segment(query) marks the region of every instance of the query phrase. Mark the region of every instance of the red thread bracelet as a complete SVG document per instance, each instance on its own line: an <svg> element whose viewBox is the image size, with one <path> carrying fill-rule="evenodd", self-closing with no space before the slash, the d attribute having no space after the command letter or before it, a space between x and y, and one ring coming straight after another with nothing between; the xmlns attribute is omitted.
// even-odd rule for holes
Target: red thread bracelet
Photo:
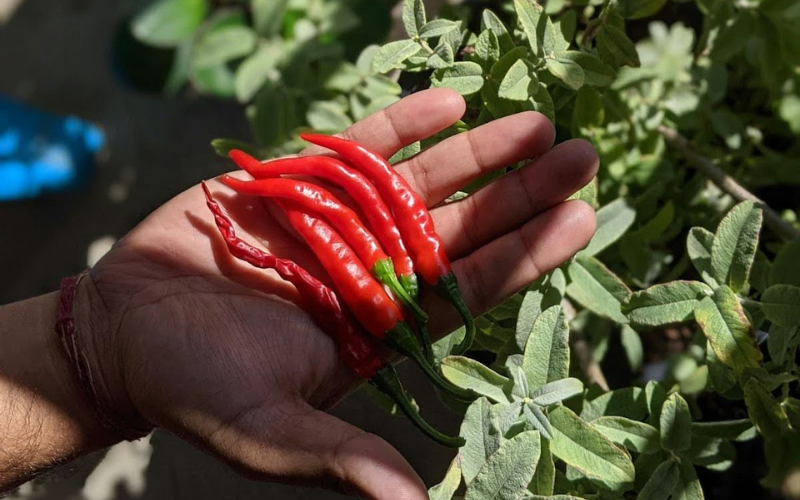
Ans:
<svg viewBox="0 0 800 500"><path fill-rule="evenodd" d="M103 399L98 395L89 362L85 354L80 348L76 332L76 326L73 316L73 309L78 286L82 279L89 274L88 270L76 276L65 278L61 281L58 314L58 318L55 328L64 351L70 364L75 370L80 387L85 396L91 403L94 412L103 427L131 442L148 434L153 429L144 429L127 423L108 407Z"/></svg>

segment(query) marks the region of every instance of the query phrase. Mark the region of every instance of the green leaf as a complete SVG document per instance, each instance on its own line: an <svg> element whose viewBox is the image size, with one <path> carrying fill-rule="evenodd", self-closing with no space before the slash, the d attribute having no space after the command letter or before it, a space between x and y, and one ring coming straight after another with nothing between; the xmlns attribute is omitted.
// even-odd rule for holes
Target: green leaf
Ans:
<svg viewBox="0 0 800 500"><path fill-rule="evenodd" d="M235 95L235 76L231 70L224 65L204 68L195 68L192 72L191 77L192 85L200 92L204 94L212 95L223 98L233 98Z"/></svg>
<svg viewBox="0 0 800 500"><path fill-rule="evenodd" d="M533 0L514 0L514 6L519 20L528 39L529 44L534 54L540 57L552 56L555 48L556 40L555 28L541 6Z"/></svg>
<svg viewBox="0 0 800 500"><path fill-rule="evenodd" d="M484 83L483 70L478 63L461 61L463 62L457 62L451 67L446 69L436 70L431 78L431 81L434 87L446 87L451 88L466 96L473 94L481 90Z"/></svg>
<svg viewBox="0 0 800 500"><path fill-rule="evenodd" d="M531 398L535 404L546 407L570 398L582 393L584 389L583 383L579 379L573 378L564 378L564 379L552 381L540 387L532 392Z"/></svg>
<svg viewBox="0 0 800 500"><path fill-rule="evenodd" d="M714 234L704 228L694 227L689 232L687 239L687 248L688 254L695 268L706 283L715 288L719 286L718 281L712 276L714 274L711 263L711 253L714 236Z"/></svg>
<svg viewBox="0 0 800 500"><path fill-rule="evenodd" d="M276 64L280 53L274 45L262 45L239 66L236 72L235 81L235 85L236 95L239 102L245 103L251 101L268 80L277 81L280 75L276 68Z"/></svg>
<svg viewBox="0 0 800 500"><path fill-rule="evenodd" d="M259 153L253 145L247 142L238 140L219 138L211 141L211 145L216 154L224 158L229 158L229 152L233 149L238 149L254 157L258 157Z"/></svg>
<svg viewBox="0 0 800 500"><path fill-rule="evenodd" d="M555 124L555 107L551 96L545 84L541 82L539 82L538 90L522 105L525 110L535 111L543 114Z"/></svg>
<svg viewBox="0 0 800 500"><path fill-rule="evenodd" d="M420 38L425 39L441 36L459 28L459 23L444 19L435 19L425 24L419 31Z"/></svg>
<svg viewBox="0 0 800 500"><path fill-rule="evenodd" d="M217 66L231 60L247 56L255 49L257 40L256 35L250 28L242 26L226 26L209 32L202 36L193 52L192 64L193 68L208 68Z"/></svg>
<svg viewBox="0 0 800 500"><path fill-rule="evenodd" d="M580 89L583 85L585 81L585 77L584 72L580 65L574 61L568 58L559 57L553 58L548 58L546 61L547 68L550 73L562 82L568 87L574 90Z"/></svg>
<svg viewBox="0 0 800 500"><path fill-rule="evenodd" d="M191 37L207 15L209 8L207 0L162 0L152 4L136 16L131 23L131 31L137 39L147 44L162 47L175 47L185 40Z"/></svg>
<svg viewBox="0 0 800 500"><path fill-rule="evenodd" d="M617 5L620 12L626 19L638 19L651 16L658 12L666 2L666 0L620 0Z"/></svg>
<svg viewBox="0 0 800 500"><path fill-rule="evenodd" d="M767 341L771 360L780 365L784 363L786 353L790 346L796 344L796 340L800 331L800 326L794 326L786 327L776 324L771 324L769 331L769 335Z"/></svg>
<svg viewBox="0 0 800 500"><path fill-rule="evenodd" d="M541 451L539 460L532 480L528 488L532 493L539 495L552 495L554 491L554 486L556 471L553 456L550 450L550 443L549 439L541 440Z"/></svg>
<svg viewBox="0 0 800 500"><path fill-rule="evenodd" d="M526 101L529 97L529 88L534 81L531 76L530 70L524 59L518 59L506 73L500 85L498 96L505 99L520 101ZM533 84L538 86L538 80Z"/></svg>
<svg viewBox="0 0 800 500"><path fill-rule="evenodd" d="M778 403L764 387L763 385L756 380L751 378L744 387L745 402L748 410L749 417L759 433L767 439L779 439L789 430L788 421L785 413Z"/></svg>
<svg viewBox="0 0 800 500"><path fill-rule="evenodd" d="M793 429L797 429L800 428L800 400L789 397L781 405L787 417L788 421ZM752 437L749 438L755 437L755 433L753 433ZM743 435L750 435L747 433L743 433ZM748 424L751 424L748 419ZM745 438L740 440L746 440Z"/></svg>
<svg viewBox="0 0 800 500"><path fill-rule="evenodd" d="M401 149L394 155L389 159L390 164L394 165L398 163L406 160L412 157L421 152L421 145L420 141L418 141L408 145Z"/></svg>
<svg viewBox="0 0 800 500"><path fill-rule="evenodd" d="M626 65L634 67L640 66L639 56L633 43L622 30L609 24L605 24L598 32L597 37L597 47L601 58L613 67L617 67Z"/></svg>
<svg viewBox="0 0 800 500"><path fill-rule="evenodd" d="M656 285L645 290L632 293L627 301L623 305L622 310L632 324L655 326L686 321L693 319L695 310L699 305L702 299L713 294L713 290L703 283L691 281L676 281L668 283Z"/></svg>
<svg viewBox="0 0 800 500"><path fill-rule="evenodd" d="M554 455L582 473L591 481L603 487L616 491L622 490L634 480L634 467L629 456L623 451L616 447L612 442L566 407L560 406L552 410L550 414L550 421L554 434L550 444Z"/></svg>
<svg viewBox="0 0 800 500"><path fill-rule="evenodd" d="M602 416L620 416L635 420L642 420L647 412L647 406L646 393L641 388L635 387L630 387L607 392L594 399L585 402L580 417L589 422L593 421Z"/></svg>
<svg viewBox="0 0 800 500"><path fill-rule="evenodd" d="M647 422L653 425L660 425L660 417L664 402L666 401L667 396L666 392L658 382L654 381L649 381L644 389L648 416Z"/></svg>
<svg viewBox="0 0 800 500"><path fill-rule="evenodd" d="M451 47L447 44L439 44L427 60L428 67L434 69L439 69L451 67L454 63L454 55Z"/></svg>
<svg viewBox="0 0 800 500"><path fill-rule="evenodd" d="M441 370L444 377L459 387L468 388L497 402L507 402L511 387L511 380L495 372L479 362L472 359L460 356L449 356L442 360Z"/></svg>
<svg viewBox="0 0 800 500"><path fill-rule="evenodd" d="M490 68L495 62L499 60L501 54L500 49L499 42L496 35L491 30L487 29L480 33L480 35L475 45L475 57L483 64L484 68Z"/></svg>
<svg viewBox="0 0 800 500"><path fill-rule="evenodd" d="M472 403L468 408L462 422L459 435L466 439L466 444L460 450L462 473L466 484L470 483L478 473L488 458L497 448L492 444L497 439L488 440L491 427L490 416L491 405L486 397L481 397Z"/></svg>
<svg viewBox="0 0 800 500"><path fill-rule="evenodd" d="M711 438L715 438L738 441L746 441L755 437L754 427L752 423L749 419L740 419L738 420L733 420L713 422L693 422L691 432L693 436L701 436Z"/></svg>
<svg viewBox="0 0 800 500"><path fill-rule="evenodd" d="M383 45L373 58L372 65L374 73L385 73L401 67L404 61L405 61L419 52L421 47L418 43L413 40L399 40Z"/></svg>
<svg viewBox="0 0 800 500"><path fill-rule="evenodd" d="M573 200L575 199L583 201L588 204L593 208L597 208L597 204L598 180L596 176L593 179L577 192L570 196L567 200Z"/></svg>
<svg viewBox="0 0 800 500"><path fill-rule="evenodd" d="M704 436L692 436L691 448L683 454L694 464L709 468L713 470L725 470L731 466L736 457L736 450L729 441L718 438L711 438Z"/></svg>
<svg viewBox="0 0 800 500"><path fill-rule="evenodd" d="M784 245L778 253L774 261L770 270L770 284L782 283L796 286L800 286L800 238Z"/></svg>
<svg viewBox="0 0 800 500"><path fill-rule="evenodd" d="M639 454L635 461L635 478L634 489L641 490L645 485L647 481L653 474L658 466L664 461L669 459L669 455L665 452L661 451L660 452L649 454Z"/></svg>
<svg viewBox="0 0 800 500"><path fill-rule="evenodd" d="M639 333L629 326L624 324L620 330L620 340L630 367L633 372L637 372L642 367L644 359L644 348Z"/></svg>
<svg viewBox="0 0 800 500"><path fill-rule="evenodd" d="M253 20L253 26L257 33L263 37L269 38L279 34L287 5L290 0L252 0L251 5Z"/></svg>
<svg viewBox="0 0 800 500"><path fill-rule="evenodd" d="M592 426L614 443L625 447L639 453L654 453L660 450L659 435L659 431L654 427L645 423L639 422L622 417L600 417L592 422Z"/></svg>
<svg viewBox="0 0 800 500"><path fill-rule="evenodd" d="M573 125L576 135L580 134L582 129L591 129L601 126L604 120L604 110L600 94L595 90L589 87L582 87L577 93L574 103L573 120Z"/></svg>
<svg viewBox="0 0 800 500"><path fill-rule="evenodd" d="M597 87L607 87L616 79L616 71L610 66L593 55L587 53L575 51L567 51L558 57L563 60L570 60L577 64L582 68L584 77L584 84Z"/></svg>
<svg viewBox="0 0 800 500"><path fill-rule="evenodd" d="M762 210L751 201L745 201L735 206L723 219L720 223L712 243L711 261L715 279L720 283L726 284L732 288L734 292L740 291L747 282L749 274L757 249L762 220Z"/></svg>
<svg viewBox="0 0 800 500"><path fill-rule="evenodd" d="M462 473L461 466L461 455L456 455L446 473L442 482L430 488L428 492L429 498L431 500L451 500L461 483L461 477Z"/></svg>
<svg viewBox="0 0 800 500"><path fill-rule="evenodd" d="M673 393L667 399L662 408L660 418L660 427L661 445L665 450L680 451L687 450L691 444L691 431L692 417L687 403L679 394Z"/></svg>
<svg viewBox="0 0 800 500"><path fill-rule="evenodd" d="M419 29L426 24L426 17L425 8L422 0L404 0L403 6L402 17L403 24L409 37L413 38L419 36Z"/></svg>
<svg viewBox="0 0 800 500"><path fill-rule="evenodd" d="M708 375L714 390L727 399L741 399L743 394L738 382L736 374L733 369L721 362L716 355L710 341L707 341L706 354L706 363L708 367Z"/></svg>
<svg viewBox="0 0 800 500"><path fill-rule="evenodd" d="M637 497L637 500L667 500L680 480L680 471L678 463L674 460L669 460L660 464L649 478Z"/></svg>
<svg viewBox="0 0 800 500"><path fill-rule="evenodd" d="M549 421L547 417L539 407L533 403L528 403L523 406L523 413L527 421L533 429L541 433L547 440L552 439L552 429Z"/></svg>
<svg viewBox="0 0 800 500"><path fill-rule="evenodd" d="M766 318L774 324L787 328L800 326L800 287L782 284L775 284L763 292L761 299L761 309L766 316Z"/></svg>
<svg viewBox="0 0 800 500"><path fill-rule="evenodd" d="M248 117L250 118L254 136L259 144L266 146L272 146L280 144L287 140L296 125L297 116L294 99L290 92L281 85L268 85L259 92L253 105L248 110Z"/></svg>
<svg viewBox="0 0 800 500"><path fill-rule="evenodd" d="M517 498L524 491L534 474L541 450L541 446L539 433L535 431L525 431L504 442L496 452L491 455L467 489L465 500L501 500Z"/></svg>
<svg viewBox="0 0 800 500"><path fill-rule="evenodd" d="M502 53L506 53L514 49L514 43L504 23L499 19L495 13L488 9L485 9L482 14L481 25L481 31L487 30L491 30L496 36Z"/></svg>
<svg viewBox="0 0 800 500"><path fill-rule="evenodd" d="M696 474L695 468L687 460L683 460L680 464L680 479L677 483L672 493L672 500L704 500L704 496L700 482Z"/></svg>
<svg viewBox="0 0 800 500"><path fill-rule="evenodd" d="M579 255L586 256L593 256L598 254L618 240L622 235L626 233L635 220L636 216L636 211L625 198L620 198L602 207L597 213L597 225L595 234L587 247L581 251Z"/></svg>
<svg viewBox="0 0 800 500"><path fill-rule="evenodd" d="M540 290L531 290L525 293L517 317L515 339L520 352L524 352L526 345L531 334L534 323L542 311L544 306L543 301L545 296Z"/></svg>
<svg viewBox="0 0 800 500"><path fill-rule="evenodd" d="M715 290L714 296L703 299L695 312L695 317L712 347L717 358L724 364L732 368L738 373L748 367L755 368L759 366L762 356L755 344L755 337L751 325L734 292L725 285Z"/></svg>
<svg viewBox="0 0 800 500"><path fill-rule="evenodd" d="M342 131L349 127L353 122L344 111L341 106L331 101L314 101L310 106L306 115L306 119L311 127L320 132L334 134Z"/></svg>
<svg viewBox="0 0 800 500"><path fill-rule="evenodd" d="M527 378L529 390L535 390L550 382L556 381L567 377L569 372L569 329L563 310L559 305L549 308L540 314L533 325L524 350L522 368Z"/></svg>
<svg viewBox="0 0 800 500"><path fill-rule="evenodd" d="M624 283L598 260L593 257L579 257L568 266L568 273L572 281L567 288L567 294L573 299L591 311L599 315L621 324L625 324L629 320L621 313L621 304L628 299L631 292Z"/></svg>

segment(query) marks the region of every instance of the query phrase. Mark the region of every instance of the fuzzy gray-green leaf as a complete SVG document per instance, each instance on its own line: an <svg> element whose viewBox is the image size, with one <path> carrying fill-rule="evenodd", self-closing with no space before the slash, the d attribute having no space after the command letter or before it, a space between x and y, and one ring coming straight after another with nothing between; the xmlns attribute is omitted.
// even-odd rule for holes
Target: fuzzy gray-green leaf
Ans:
<svg viewBox="0 0 800 500"><path fill-rule="evenodd" d="M551 449L554 455L572 467L580 471L591 481L613 491L620 491L633 483L635 471L629 455L617 447L613 443L570 410L562 405L550 411L550 420L554 435L551 441Z"/></svg>
<svg viewBox="0 0 800 500"><path fill-rule="evenodd" d="M759 237L763 215L761 209L752 201L746 201L737 205L723 218L718 227L712 243L711 262L715 278L718 282L726 284L735 292L740 291L747 282L758 245Z"/></svg>
<svg viewBox="0 0 800 500"><path fill-rule="evenodd" d="M713 290L706 284L694 281L673 281L673 282L655 285L645 290L632 293L627 302L623 304L622 311L634 325L657 326L672 323L687 321L694 317L694 311L702 299L713 294Z"/></svg>
<svg viewBox="0 0 800 500"><path fill-rule="evenodd" d="M569 372L569 328L565 318L563 309L559 306L553 306L540 314L534 322L524 350L522 368L527 378L529 390L535 390L548 383L565 378Z"/></svg>

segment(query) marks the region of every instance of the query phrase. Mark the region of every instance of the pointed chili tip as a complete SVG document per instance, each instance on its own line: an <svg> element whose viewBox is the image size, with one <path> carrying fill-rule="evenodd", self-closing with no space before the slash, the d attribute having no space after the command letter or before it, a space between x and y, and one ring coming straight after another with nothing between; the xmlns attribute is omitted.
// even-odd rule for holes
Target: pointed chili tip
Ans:
<svg viewBox="0 0 800 500"><path fill-rule="evenodd" d="M231 160L239 167L246 170L251 166L259 165L260 161L255 158L247 153L241 150L235 149L230 150L228 155Z"/></svg>
<svg viewBox="0 0 800 500"><path fill-rule="evenodd" d="M212 203L215 201L205 180L201 181L201 186L204 192L205 196L206 199L208 203Z"/></svg>

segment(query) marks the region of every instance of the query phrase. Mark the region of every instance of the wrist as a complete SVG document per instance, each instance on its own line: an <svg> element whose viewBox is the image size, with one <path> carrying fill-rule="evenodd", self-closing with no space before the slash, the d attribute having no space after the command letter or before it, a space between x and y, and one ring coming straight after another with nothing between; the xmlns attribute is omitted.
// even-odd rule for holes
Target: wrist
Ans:
<svg viewBox="0 0 800 500"><path fill-rule="evenodd" d="M75 291L72 313L76 328L76 342L83 356L89 377L80 377L80 367L76 367L73 360L73 377L80 385L88 404L93 408L96 417L106 432L117 441L137 439L149 433L153 427L140 413L132 401L124 363L126 348L124 341L117 336L117 329L112 326L111 317L91 272L84 275L80 280Z"/></svg>

